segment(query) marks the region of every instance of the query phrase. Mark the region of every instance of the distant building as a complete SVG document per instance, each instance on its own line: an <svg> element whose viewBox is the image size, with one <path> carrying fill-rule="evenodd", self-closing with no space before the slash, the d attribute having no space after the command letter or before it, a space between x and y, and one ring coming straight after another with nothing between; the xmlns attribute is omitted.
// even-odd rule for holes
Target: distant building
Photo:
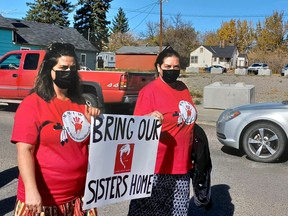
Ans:
<svg viewBox="0 0 288 216"><path fill-rule="evenodd" d="M236 68L237 60L239 53L239 52L236 46L226 46L222 45L218 46L206 46L202 45L195 50L191 52L190 57L190 63L189 67L201 68L213 66L211 65L220 65L225 67L226 68Z"/></svg>
<svg viewBox="0 0 288 216"><path fill-rule="evenodd" d="M115 53L113 52L100 52L96 57L96 68L115 68Z"/></svg>
<svg viewBox="0 0 288 216"><path fill-rule="evenodd" d="M155 69L154 64L159 53L159 46L124 46L122 47L116 51L116 60L115 67L118 69L128 70L147 71L155 71ZM163 49L165 48L164 46Z"/></svg>
<svg viewBox="0 0 288 216"><path fill-rule="evenodd" d="M237 59L237 68L244 68L248 67L248 58L247 54L239 54L239 55Z"/></svg>
<svg viewBox="0 0 288 216"><path fill-rule="evenodd" d="M70 43L75 46L75 50L79 60L79 62L82 66L86 66L90 68L95 68L96 62L96 57L97 49L87 40L75 29L71 27L65 27L52 24L42 23L31 21L27 21L19 19L10 18L6 18L0 15L0 56L4 55L6 52L14 50L29 50L46 49L51 43L56 42Z"/></svg>

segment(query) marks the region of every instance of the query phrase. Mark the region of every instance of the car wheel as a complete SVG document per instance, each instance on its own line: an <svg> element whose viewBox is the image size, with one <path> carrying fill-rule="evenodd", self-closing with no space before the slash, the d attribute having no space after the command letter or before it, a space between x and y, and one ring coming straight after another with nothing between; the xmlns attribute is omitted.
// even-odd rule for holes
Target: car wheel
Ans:
<svg viewBox="0 0 288 216"><path fill-rule="evenodd" d="M255 161L260 162L266 162L264 163L274 162L282 156L285 151L286 146L285 145L287 139L285 134L281 128L271 123L255 123L248 128L245 133L243 137L243 149L249 158Z"/></svg>

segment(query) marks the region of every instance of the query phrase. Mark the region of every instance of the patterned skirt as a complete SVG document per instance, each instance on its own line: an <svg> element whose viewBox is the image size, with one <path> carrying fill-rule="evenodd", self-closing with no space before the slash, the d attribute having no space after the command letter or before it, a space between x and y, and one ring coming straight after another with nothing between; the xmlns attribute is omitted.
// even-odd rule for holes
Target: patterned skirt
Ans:
<svg viewBox="0 0 288 216"><path fill-rule="evenodd" d="M81 198L77 198L76 200L63 204L55 206L44 206L43 205L41 214L37 214L40 216L97 216L97 210L96 208L85 211L82 210L82 202ZM29 212L27 210L25 203L21 202L22 201L17 200L15 207L14 214L14 216L35 216L37 215L33 215Z"/></svg>
<svg viewBox="0 0 288 216"><path fill-rule="evenodd" d="M188 214L189 199L190 189L190 178L188 174L181 175L161 174L155 174L154 178L151 197L131 200L128 215L131 216L184 216Z"/></svg>

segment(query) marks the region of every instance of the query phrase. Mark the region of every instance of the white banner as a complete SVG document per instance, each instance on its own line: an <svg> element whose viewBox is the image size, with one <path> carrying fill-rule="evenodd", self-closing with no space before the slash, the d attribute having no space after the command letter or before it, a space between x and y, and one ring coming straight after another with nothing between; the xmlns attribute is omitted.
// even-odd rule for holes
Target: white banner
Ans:
<svg viewBox="0 0 288 216"><path fill-rule="evenodd" d="M89 153L89 162L85 187L83 210L127 200L151 196L152 185L159 139L160 137L161 126L160 121L152 117L124 115L113 115L103 114L96 118L92 118Z"/></svg>

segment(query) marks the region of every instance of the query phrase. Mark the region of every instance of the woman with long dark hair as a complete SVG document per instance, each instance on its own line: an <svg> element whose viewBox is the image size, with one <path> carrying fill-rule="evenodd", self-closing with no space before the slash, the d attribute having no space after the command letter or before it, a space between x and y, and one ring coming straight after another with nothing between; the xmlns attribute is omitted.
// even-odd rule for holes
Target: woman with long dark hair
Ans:
<svg viewBox="0 0 288 216"><path fill-rule="evenodd" d="M48 49L35 82L35 85L30 95L25 98L19 106L16 112L11 142L16 144L17 149L18 167L20 171L17 194L17 200L15 210L15 215L29 215L33 216L42 213L46 216L63 215L97 215L96 208L86 212L82 211L81 204L81 198L84 194L85 181L88 163L88 149L90 130L90 120L91 116L95 117L100 114L100 108L85 106L85 100L81 97L80 84L80 80L78 72L79 65L74 46L66 43L53 43Z"/></svg>

